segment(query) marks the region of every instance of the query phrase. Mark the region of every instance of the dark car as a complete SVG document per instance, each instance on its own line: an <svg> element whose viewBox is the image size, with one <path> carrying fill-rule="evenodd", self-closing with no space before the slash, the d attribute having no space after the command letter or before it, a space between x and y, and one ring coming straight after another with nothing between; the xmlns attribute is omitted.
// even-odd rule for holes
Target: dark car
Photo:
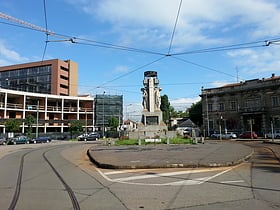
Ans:
<svg viewBox="0 0 280 210"><path fill-rule="evenodd" d="M80 136L78 139L80 141L94 141L99 139L100 137L100 135L98 133L94 132L92 133L91 133L87 135Z"/></svg>
<svg viewBox="0 0 280 210"><path fill-rule="evenodd" d="M3 136L1 136L0 139L0 145L5 145L6 143L6 138Z"/></svg>
<svg viewBox="0 0 280 210"><path fill-rule="evenodd" d="M33 138L31 142L36 144L37 143L46 143L51 142L51 138L47 136L40 136L42 137L38 137L34 139Z"/></svg>
<svg viewBox="0 0 280 210"><path fill-rule="evenodd" d="M30 139L26 136L17 136L15 137L14 137L10 139L9 138L8 144L28 144L30 143Z"/></svg>
<svg viewBox="0 0 280 210"><path fill-rule="evenodd" d="M257 139L258 137L256 133L254 132L246 131L248 132L245 132L241 134L240 133L240 138L247 139Z"/></svg>

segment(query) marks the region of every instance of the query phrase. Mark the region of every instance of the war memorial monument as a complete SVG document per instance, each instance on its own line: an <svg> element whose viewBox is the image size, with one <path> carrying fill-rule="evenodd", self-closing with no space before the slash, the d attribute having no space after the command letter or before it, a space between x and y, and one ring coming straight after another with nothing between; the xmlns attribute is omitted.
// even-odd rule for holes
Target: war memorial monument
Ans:
<svg viewBox="0 0 280 210"><path fill-rule="evenodd" d="M138 128L139 135L143 136L145 139L150 138L152 139L157 137L161 137L165 136L167 131L167 127L163 120L162 116L162 112L160 108L161 102L161 98L160 93L161 89L159 86L159 81L157 77L157 72L155 71L148 71L144 72L143 88L141 88L143 98L142 103L143 108L141 122Z"/></svg>

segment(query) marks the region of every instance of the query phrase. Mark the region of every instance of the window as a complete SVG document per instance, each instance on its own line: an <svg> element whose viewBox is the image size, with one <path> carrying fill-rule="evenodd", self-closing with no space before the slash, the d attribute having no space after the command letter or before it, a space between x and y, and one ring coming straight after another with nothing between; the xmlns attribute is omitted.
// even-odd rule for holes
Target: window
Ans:
<svg viewBox="0 0 280 210"><path fill-rule="evenodd" d="M224 111L225 107L224 109L224 103L219 103L219 111Z"/></svg>
<svg viewBox="0 0 280 210"><path fill-rule="evenodd" d="M277 107L279 104L278 96L272 96L272 105L273 107Z"/></svg>
<svg viewBox="0 0 280 210"><path fill-rule="evenodd" d="M231 110L234 111L238 110L237 109L237 105L236 101L231 101L230 106L231 106Z"/></svg>
<svg viewBox="0 0 280 210"><path fill-rule="evenodd" d="M212 104L208 104L208 111L211 112L213 111L213 105Z"/></svg>

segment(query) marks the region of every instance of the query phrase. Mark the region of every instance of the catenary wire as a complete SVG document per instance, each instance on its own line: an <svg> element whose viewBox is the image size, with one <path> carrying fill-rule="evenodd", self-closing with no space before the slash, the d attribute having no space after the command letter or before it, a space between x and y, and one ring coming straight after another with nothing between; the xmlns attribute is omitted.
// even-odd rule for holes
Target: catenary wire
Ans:
<svg viewBox="0 0 280 210"><path fill-rule="evenodd" d="M158 62L163 59L167 57L165 56L163 56L159 58L150 62L140 66L128 72L117 77L113 79L103 83L100 85L96 86L96 88L103 88L105 84L111 83L119 79L124 77L137 71L142 69L155 63Z"/></svg>
<svg viewBox="0 0 280 210"><path fill-rule="evenodd" d="M46 0L43 0L44 15L45 25L46 32L45 35L46 33L46 38L44 48L42 57L42 61L44 60L47 48L49 36L49 35L48 31L47 33L48 29L47 15L46 8Z"/></svg>
<svg viewBox="0 0 280 210"><path fill-rule="evenodd" d="M181 8L182 4L182 0L181 0L179 6L177 13L175 22L174 27L173 29L171 38L169 47L167 55L171 54L170 53L173 42L174 37L178 21Z"/></svg>

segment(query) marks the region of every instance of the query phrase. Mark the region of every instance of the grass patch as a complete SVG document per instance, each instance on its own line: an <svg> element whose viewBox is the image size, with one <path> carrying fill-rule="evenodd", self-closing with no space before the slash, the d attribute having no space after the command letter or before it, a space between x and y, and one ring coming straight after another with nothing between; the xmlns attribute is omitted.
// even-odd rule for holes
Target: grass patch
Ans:
<svg viewBox="0 0 280 210"><path fill-rule="evenodd" d="M169 140L169 144L192 144L192 140L191 139L181 138L172 138L170 139ZM119 140L115 141L115 145L119 146L122 145L138 145L138 140L134 139L129 139L127 140ZM167 144L167 139L161 139L161 142L155 142L157 143L151 142L145 142L145 140L141 140L141 145L156 144Z"/></svg>

